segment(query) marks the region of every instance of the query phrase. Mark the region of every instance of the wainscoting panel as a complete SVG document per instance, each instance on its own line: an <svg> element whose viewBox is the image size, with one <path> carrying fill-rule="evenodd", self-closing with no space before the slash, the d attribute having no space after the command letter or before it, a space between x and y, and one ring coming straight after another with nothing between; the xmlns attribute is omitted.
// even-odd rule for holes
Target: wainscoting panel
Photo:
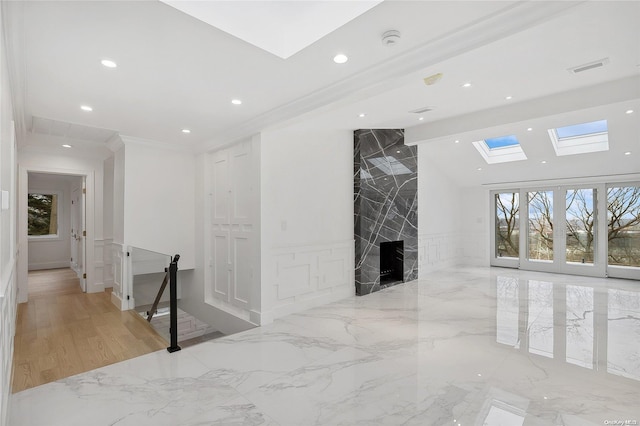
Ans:
<svg viewBox="0 0 640 426"><path fill-rule="evenodd" d="M268 286L267 296L265 314L271 320L279 317L350 296L355 294L354 269L354 240L331 243L276 248L271 250L272 276L264 278L263 285Z"/></svg>
<svg viewBox="0 0 640 426"><path fill-rule="evenodd" d="M0 424L5 425L6 417L11 390L11 377L13 356L16 313L16 263L13 261L6 265L7 269L3 271L2 281L0 285L1 290L0 295L0 379Z"/></svg>
<svg viewBox="0 0 640 426"><path fill-rule="evenodd" d="M112 248L113 240L111 239L104 239L104 251L103 258L104 266L103 270L104 276L104 287L109 288L113 287L114 283L113 258L113 246Z"/></svg>
<svg viewBox="0 0 640 426"><path fill-rule="evenodd" d="M94 281L94 287L104 290L105 286L104 270L105 266L104 260L105 246L105 241L101 239L95 239L94 242L94 272L95 276Z"/></svg>
<svg viewBox="0 0 640 426"><path fill-rule="evenodd" d="M418 238L418 245L419 273L422 277L423 275L436 270L456 265L462 262L462 244L461 235L453 234L420 234Z"/></svg>
<svg viewBox="0 0 640 426"><path fill-rule="evenodd" d="M127 274L126 270L127 266L126 252L121 244L114 243L111 245L113 264L113 279L112 302L122 310L127 308L126 304L127 296L125 293L126 290Z"/></svg>

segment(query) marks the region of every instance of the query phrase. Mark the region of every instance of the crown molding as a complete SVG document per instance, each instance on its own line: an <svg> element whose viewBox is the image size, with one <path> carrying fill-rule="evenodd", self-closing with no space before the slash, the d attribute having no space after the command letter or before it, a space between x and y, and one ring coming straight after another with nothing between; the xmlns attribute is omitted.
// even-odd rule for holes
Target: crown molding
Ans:
<svg viewBox="0 0 640 426"><path fill-rule="evenodd" d="M241 124L196 147L196 152L205 152L229 145L276 124L285 125L312 112L316 112L367 98L371 92L380 93L399 87L406 83L407 76L412 73L530 28L585 2L581 1L544 2L522 1L514 3L487 17L438 37L411 50L407 51L367 69L273 109Z"/></svg>

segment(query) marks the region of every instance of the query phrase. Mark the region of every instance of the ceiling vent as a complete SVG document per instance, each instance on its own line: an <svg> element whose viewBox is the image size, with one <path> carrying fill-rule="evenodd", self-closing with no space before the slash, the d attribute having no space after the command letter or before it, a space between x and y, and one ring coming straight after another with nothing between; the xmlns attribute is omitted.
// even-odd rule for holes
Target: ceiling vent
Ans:
<svg viewBox="0 0 640 426"><path fill-rule="evenodd" d="M431 106L428 106L414 110L408 111L411 113L420 114L434 110L437 107Z"/></svg>
<svg viewBox="0 0 640 426"><path fill-rule="evenodd" d="M609 58L603 58L603 59L585 64L574 67L568 69L568 71L574 74L576 74L593 69L601 67L609 63Z"/></svg>

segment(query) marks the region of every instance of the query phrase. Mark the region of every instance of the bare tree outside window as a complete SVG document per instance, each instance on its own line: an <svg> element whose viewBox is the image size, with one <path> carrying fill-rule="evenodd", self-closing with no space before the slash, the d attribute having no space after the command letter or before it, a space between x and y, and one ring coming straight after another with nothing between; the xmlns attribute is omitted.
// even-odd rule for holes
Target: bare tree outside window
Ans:
<svg viewBox="0 0 640 426"><path fill-rule="evenodd" d="M529 258L535 260L553 260L553 191L528 192L529 220L529 237L528 241L529 245Z"/></svg>
<svg viewBox="0 0 640 426"><path fill-rule="evenodd" d="M632 186L625 187L612 187L607 190L608 228L608 261L610 265L631 266L640 267L640 187Z"/></svg>
<svg viewBox="0 0 640 426"><path fill-rule="evenodd" d="M588 263L592 264L594 261L594 247L593 249L595 230L595 189L578 189L574 190L567 190L566 195L566 262Z"/></svg>
<svg viewBox="0 0 640 426"><path fill-rule="evenodd" d="M58 231L58 195L52 194L28 193L28 236L38 236L57 235Z"/></svg>
<svg viewBox="0 0 640 426"><path fill-rule="evenodd" d="M496 236L495 240L496 248L495 252L497 257L510 257L519 258L519 194L511 192L496 194L495 196L496 214L495 218L496 222Z"/></svg>

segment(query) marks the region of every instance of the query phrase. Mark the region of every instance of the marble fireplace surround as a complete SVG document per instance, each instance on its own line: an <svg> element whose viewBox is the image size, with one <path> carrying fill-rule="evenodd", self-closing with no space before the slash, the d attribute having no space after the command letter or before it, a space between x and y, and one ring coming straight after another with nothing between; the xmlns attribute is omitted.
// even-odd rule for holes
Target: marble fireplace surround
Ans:
<svg viewBox="0 0 640 426"><path fill-rule="evenodd" d="M355 278L356 294L365 295L402 282L400 280L381 283L380 276L380 244L384 242L403 241L403 282L414 280L418 278L417 167L417 147L404 145L404 131L400 129L362 129L354 132L354 227L355 249Z"/></svg>

